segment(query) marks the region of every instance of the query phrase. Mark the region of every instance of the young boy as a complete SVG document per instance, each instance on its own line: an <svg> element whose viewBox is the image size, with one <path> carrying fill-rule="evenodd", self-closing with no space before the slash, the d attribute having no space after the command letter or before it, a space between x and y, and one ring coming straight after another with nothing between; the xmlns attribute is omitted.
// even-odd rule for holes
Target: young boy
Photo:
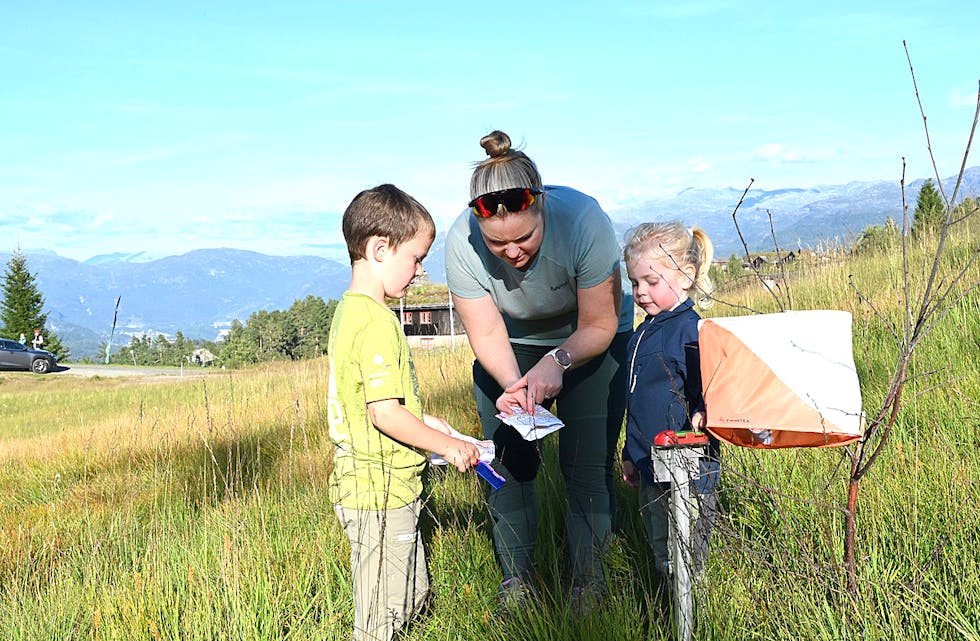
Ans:
<svg viewBox="0 0 980 641"><path fill-rule="evenodd" d="M350 543L355 615L353 640L388 641L417 610L428 593L428 579L418 527L422 473L429 458L423 449L439 454L462 472L479 462L477 447L449 436L449 426L444 420L423 414L417 379L406 339L397 318L385 304L385 298L403 297L413 279L422 274L421 264L435 237L435 224L426 209L413 198L389 183L359 193L344 212L343 230L352 264L352 283L335 310L328 345L330 375L328 405L330 437L336 449L330 484L330 498Z"/></svg>

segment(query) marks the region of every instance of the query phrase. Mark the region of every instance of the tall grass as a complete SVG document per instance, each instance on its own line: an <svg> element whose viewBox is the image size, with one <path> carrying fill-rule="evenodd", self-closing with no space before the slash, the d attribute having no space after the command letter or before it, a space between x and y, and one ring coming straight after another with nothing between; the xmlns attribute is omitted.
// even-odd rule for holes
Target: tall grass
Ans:
<svg viewBox="0 0 980 641"><path fill-rule="evenodd" d="M186 381L150 382L0 374L0 639L347 639L352 621L346 540L335 521L325 492L332 456L325 425L326 361L273 364ZM974 294L951 312L916 354L914 388L887 451L864 485L859 519L860 594L847 596L841 564L847 459L840 450L757 451L724 449L723 513L714 534L712 556L697 593L696 639L980 639L980 455L980 375L980 300ZM427 475L425 528L433 597L426 613L407 631L406 639L668 639L672 632L650 563L632 491L620 485L618 524L609 559L610 601L603 609L577 620L569 608L562 483L550 440L539 484L543 501L539 539L539 599L526 611L503 621L497 618L496 587L501 579L493 555L484 500L485 486L474 475L436 468ZM896 254L802 268L791 284L795 308L846 309L854 315L855 353L867 409L880 403L896 354L891 333L851 286L897 324L903 297ZM416 363L427 409L473 435L480 429L470 389L471 352L465 347L416 352ZM778 308L755 281L721 294L739 306L771 312ZM714 314L743 313L719 304Z"/></svg>

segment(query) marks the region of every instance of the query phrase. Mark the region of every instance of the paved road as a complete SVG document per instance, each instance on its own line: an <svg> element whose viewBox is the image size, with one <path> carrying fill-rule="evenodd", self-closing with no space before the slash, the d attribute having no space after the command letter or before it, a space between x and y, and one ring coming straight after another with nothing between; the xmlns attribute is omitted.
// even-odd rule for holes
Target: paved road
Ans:
<svg viewBox="0 0 980 641"><path fill-rule="evenodd" d="M206 372L198 367L173 368L133 367L113 365L70 364L60 364L50 373L57 374L90 377L96 376L107 377L128 377L161 376L178 378L183 377L198 376Z"/></svg>

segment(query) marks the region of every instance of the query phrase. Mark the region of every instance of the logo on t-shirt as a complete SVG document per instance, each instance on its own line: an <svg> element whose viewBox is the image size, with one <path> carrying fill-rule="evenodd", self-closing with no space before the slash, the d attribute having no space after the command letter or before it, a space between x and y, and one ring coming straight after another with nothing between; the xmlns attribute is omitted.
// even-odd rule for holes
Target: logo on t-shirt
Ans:
<svg viewBox="0 0 980 641"><path fill-rule="evenodd" d="M386 383L386 380L390 373L390 369L386 365L384 356L380 354L376 354L373 358L373 364L379 368L373 372L367 373L368 385L369 387L374 388L382 386Z"/></svg>

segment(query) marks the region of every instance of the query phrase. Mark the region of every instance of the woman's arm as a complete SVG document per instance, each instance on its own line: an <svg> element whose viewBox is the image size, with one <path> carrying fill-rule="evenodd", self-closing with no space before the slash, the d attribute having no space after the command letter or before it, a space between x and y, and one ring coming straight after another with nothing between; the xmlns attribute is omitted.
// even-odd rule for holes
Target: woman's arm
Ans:
<svg viewBox="0 0 980 641"><path fill-rule="evenodd" d="M616 334L619 324L620 309L622 298L620 274L618 267L614 273L594 287L577 289L578 307L578 321L576 331L562 344L562 348L573 355L573 368L606 351Z"/></svg>

